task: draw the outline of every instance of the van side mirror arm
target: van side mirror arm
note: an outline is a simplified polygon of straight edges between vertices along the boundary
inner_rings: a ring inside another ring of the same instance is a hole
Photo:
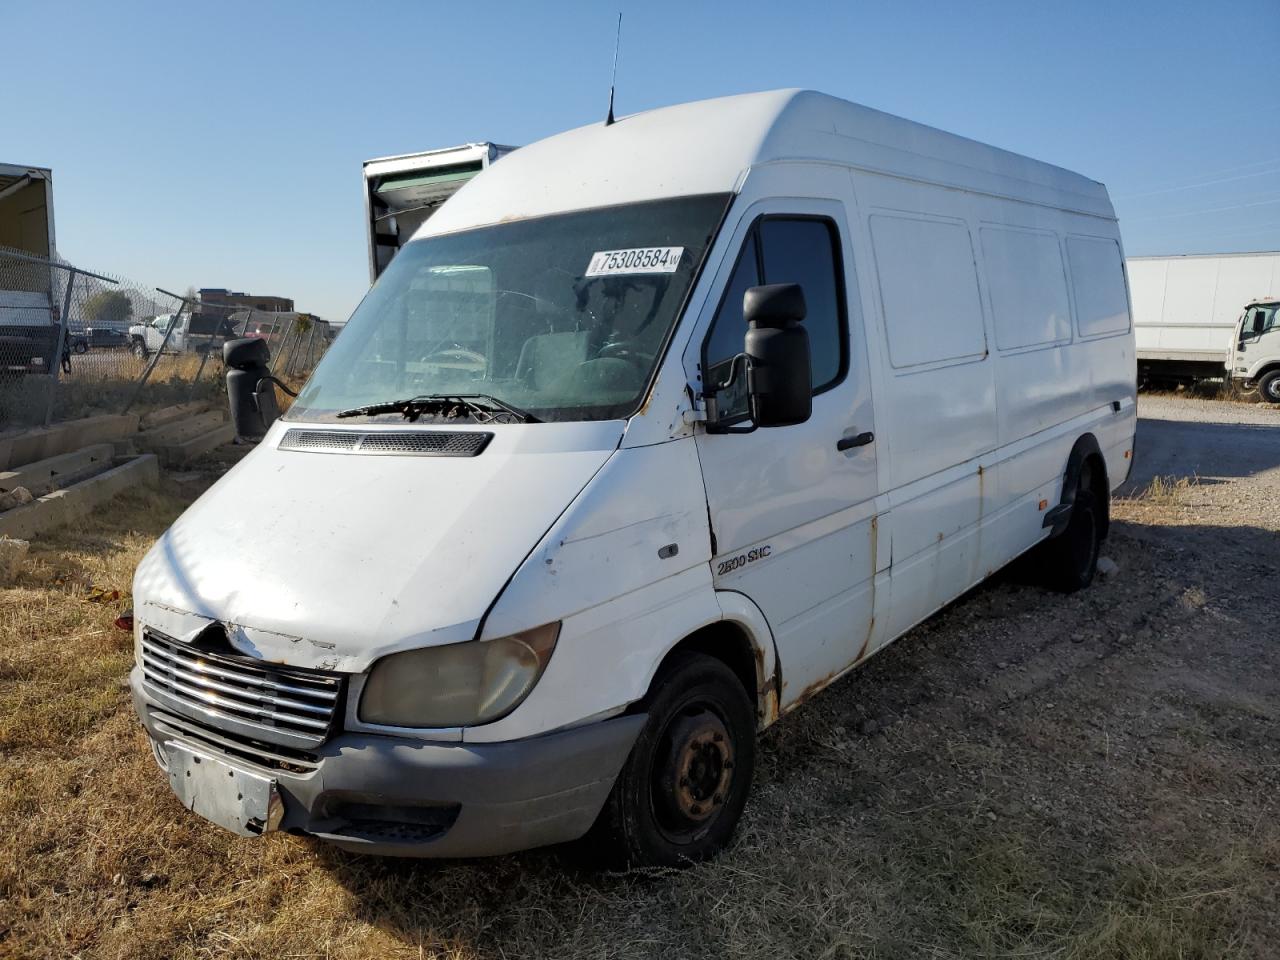
[[[718,393],[728,389],[738,379],[740,369],[745,375],[750,376],[752,365],[752,358],[744,352],[731,357],[728,373],[724,381],[717,384],[713,383],[703,394],[703,399],[706,406],[706,418],[704,422],[707,432],[715,434],[742,434],[754,432],[757,428],[755,422],[748,426],[719,426]]]

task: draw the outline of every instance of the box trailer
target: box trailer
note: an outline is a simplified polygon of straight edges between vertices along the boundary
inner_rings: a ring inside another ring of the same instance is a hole
[[[0,257],[0,373],[48,372],[56,360],[57,308],[54,301],[55,277],[48,267],[26,258],[51,259],[55,253],[54,217],[52,195],[52,171],[47,168],[0,163],[0,247],[15,251],[18,256]]]
[[[417,153],[373,159],[363,164],[366,215],[369,249],[370,281],[375,281],[398,251],[439,206],[478,173],[516,148],[487,142],[481,142]]]
[[[1242,317],[1249,305],[1280,299],[1280,252],[1149,257],[1131,257],[1126,260],[1130,286],[1140,381],[1186,382],[1228,376],[1229,354],[1238,346]]]

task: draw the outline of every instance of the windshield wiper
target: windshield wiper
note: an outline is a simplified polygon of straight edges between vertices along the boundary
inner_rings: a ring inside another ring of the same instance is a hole
[[[536,416],[495,397],[485,394],[429,394],[352,408],[338,412],[335,416],[343,418],[399,413],[411,422],[416,422],[423,414],[441,414],[452,417],[468,414],[481,423],[491,422],[503,417],[513,418],[516,422],[527,423],[541,422]]]

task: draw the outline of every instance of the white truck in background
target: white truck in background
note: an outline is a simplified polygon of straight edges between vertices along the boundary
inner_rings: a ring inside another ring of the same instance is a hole
[[[365,204],[369,249],[370,281],[375,281],[401,247],[441,205],[475,175],[516,148],[487,142],[480,142],[422,152],[367,160],[363,165]]]
[[[0,373],[21,374],[28,372],[48,373],[57,359],[58,311],[61,305],[54,302],[54,278],[50,269],[38,263],[12,258],[0,258],[0,330]],[[51,260],[55,255],[55,243],[51,169],[0,163],[0,246],[34,257]]]
[[[1126,260],[1136,336],[1139,381],[1149,383],[1190,383],[1205,379],[1226,379],[1257,387],[1264,399],[1280,403],[1280,329],[1275,325],[1276,301],[1280,301],[1280,252],[1150,257],[1131,257]]]

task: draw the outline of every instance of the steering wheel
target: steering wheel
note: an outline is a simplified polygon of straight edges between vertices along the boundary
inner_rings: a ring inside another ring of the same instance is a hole
[[[621,340],[605,344],[597,352],[597,359],[612,358],[621,359],[629,362],[646,372],[654,359],[653,354],[641,350],[635,340]]]
[[[486,357],[478,352],[459,346],[442,349],[422,358],[421,363],[437,363],[449,361],[478,363],[482,364],[486,362]]]

